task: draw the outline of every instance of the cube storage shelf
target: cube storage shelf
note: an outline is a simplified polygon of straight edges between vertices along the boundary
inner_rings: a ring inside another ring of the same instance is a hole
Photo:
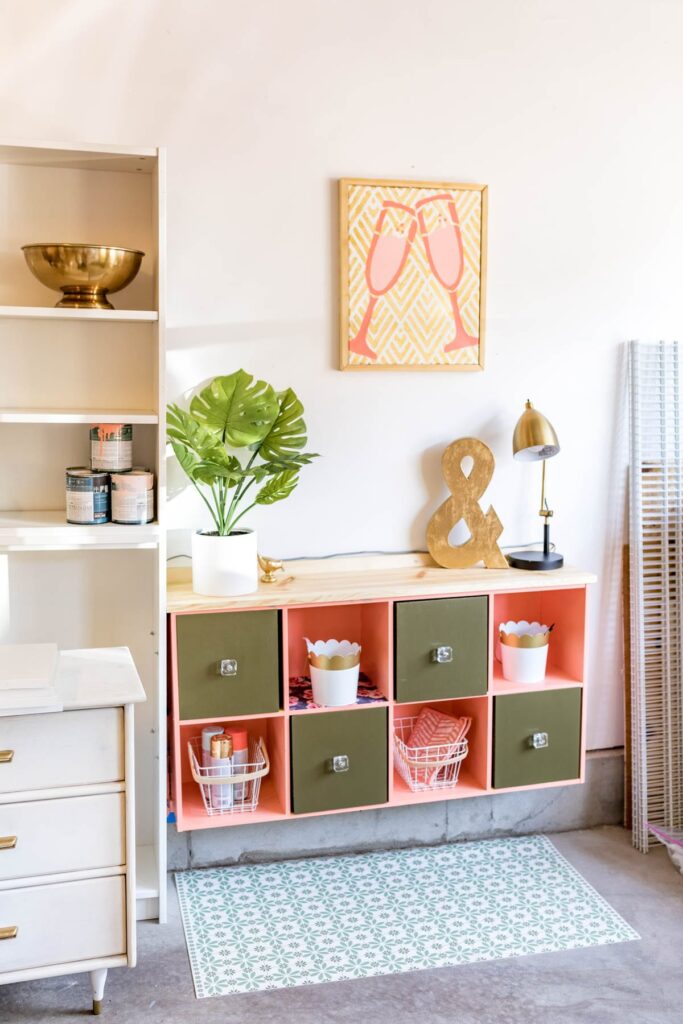
[[[435,568],[427,556],[417,555],[288,563],[285,580],[236,599],[205,598],[192,593],[188,570],[170,570],[168,593],[171,805],[179,831],[290,819],[304,816],[469,797],[584,781],[587,593],[594,576],[571,568],[538,574],[515,570],[446,570]],[[210,723],[247,729],[265,740],[272,762],[257,811],[207,816],[191,772],[186,743]],[[455,716],[470,716],[469,751],[454,787],[413,792],[393,767],[393,727],[398,718],[414,717],[426,705]],[[368,681],[356,706],[318,709],[301,696],[307,669],[304,640],[334,637],[362,643],[361,670]],[[546,680],[538,685],[516,685],[503,679],[497,652],[497,626],[512,617],[554,623]],[[438,664],[430,655],[439,645],[452,648],[451,660]],[[219,663],[226,658],[236,662],[236,673],[228,678],[219,675]],[[332,772],[332,758],[342,755],[348,759],[348,771]]]
[[[5,199],[0,237],[3,272],[0,279],[0,573],[6,604],[0,627],[0,642],[19,643],[54,641],[63,649],[117,646],[130,648],[147,697],[136,713],[136,888],[138,917],[164,919],[166,898],[166,796],[165,541],[163,525],[165,486],[164,384],[165,380],[165,153],[160,149],[0,142],[0,189]],[[133,422],[135,463],[155,470],[159,521],[143,526],[79,526],[65,523],[65,467],[89,464],[89,423]],[[137,247],[146,253],[139,273],[126,289],[112,296],[115,310],[56,308],[59,294],[41,285],[28,269],[21,248],[24,244],[61,241]]]

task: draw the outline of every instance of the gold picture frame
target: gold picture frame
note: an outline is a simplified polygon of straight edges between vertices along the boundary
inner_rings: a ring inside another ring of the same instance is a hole
[[[340,370],[441,370],[463,372],[484,370],[488,191],[485,185],[448,182],[344,178],[339,180],[340,242]]]

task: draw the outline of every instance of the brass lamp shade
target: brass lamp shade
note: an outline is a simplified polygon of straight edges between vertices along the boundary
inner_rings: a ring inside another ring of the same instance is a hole
[[[513,436],[513,457],[520,461],[539,461],[555,456],[560,451],[560,447],[557,435],[552,425],[544,415],[534,408],[530,400],[527,400],[525,410],[516,425]]]
[[[545,498],[546,460],[554,456],[560,451],[560,445],[554,428],[545,416],[533,407],[531,401],[527,399],[525,410],[515,426],[513,437],[513,455],[516,460],[529,462],[542,461],[541,499],[539,513],[543,520],[543,550],[525,550],[513,552],[507,556],[508,563],[514,568],[537,571],[544,571],[563,567],[563,556],[550,548],[550,518],[554,515]]]

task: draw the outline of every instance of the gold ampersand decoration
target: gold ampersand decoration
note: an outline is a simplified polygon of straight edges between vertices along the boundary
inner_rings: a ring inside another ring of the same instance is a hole
[[[493,453],[486,444],[475,438],[461,438],[449,445],[442,455],[442,473],[452,495],[439,508],[430,520],[427,530],[427,543],[432,558],[441,566],[447,568],[470,568],[482,560],[487,568],[509,568],[508,563],[497,543],[503,527],[494,509],[490,506],[485,514],[480,507],[479,500],[489,485],[495,466]],[[455,546],[450,544],[448,538],[452,528],[463,519],[471,535],[467,542]],[[463,472],[462,462],[468,455],[474,462],[468,476]]]

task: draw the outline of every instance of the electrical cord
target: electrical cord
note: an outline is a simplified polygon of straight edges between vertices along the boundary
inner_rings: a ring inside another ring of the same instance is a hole
[[[327,560],[339,557],[349,557],[365,555],[392,555],[415,554],[430,554],[426,549],[386,550],[375,549],[377,550],[365,550],[338,552],[322,555],[311,555],[289,556],[285,561]],[[530,550],[543,547],[542,542],[532,542],[525,544],[503,546],[501,550],[505,551]],[[182,553],[167,557],[167,562],[182,558],[192,558],[189,554]],[[555,551],[555,543],[550,544],[551,550]]]

